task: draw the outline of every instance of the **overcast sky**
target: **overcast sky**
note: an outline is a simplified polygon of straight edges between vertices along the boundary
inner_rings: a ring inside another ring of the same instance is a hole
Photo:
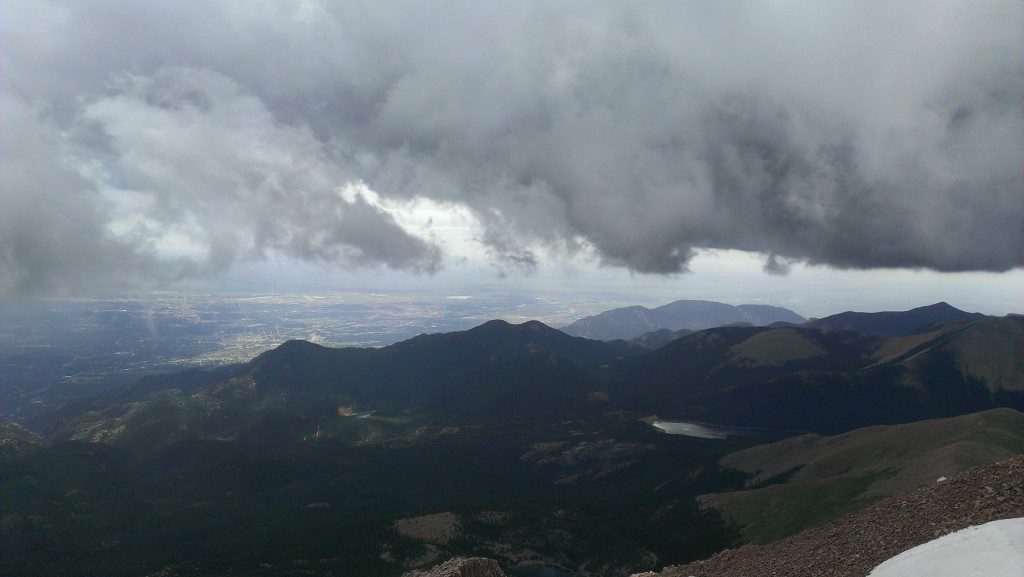
[[[166,288],[272,263],[266,270],[321,270],[329,277],[438,285],[479,282],[598,282],[710,300],[726,286],[742,288],[733,300],[764,298],[766,291],[861,286],[878,297],[863,309],[947,300],[956,306],[993,313],[1024,312],[1024,116],[1022,105],[1024,6],[1017,0],[651,2],[231,1],[6,1],[0,7],[0,268],[3,296],[73,295],[131,288]]]

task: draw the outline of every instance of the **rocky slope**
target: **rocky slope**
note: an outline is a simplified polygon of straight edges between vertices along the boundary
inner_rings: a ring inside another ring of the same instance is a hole
[[[507,577],[494,560],[485,558],[469,558],[455,557],[426,571],[414,571],[405,573],[402,577]]]
[[[669,567],[659,573],[642,573],[634,577],[754,577],[768,575],[779,577],[803,577],[825,575],[843,577],[862,577],[882,562],[906,550],[941,536],[967,527],[1005,518],[1024,517],[1024,454],[1011,459],[972,469],[947,480],[938,481],[933,485],[881,501],[859,512],[768,545],[749,545],[719,553],[709,559],[681,566]]]

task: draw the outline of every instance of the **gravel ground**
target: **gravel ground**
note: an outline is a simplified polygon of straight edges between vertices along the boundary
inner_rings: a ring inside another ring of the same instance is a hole
[[[749,545],[721,552],[706,560],[681,566],[669,567],[659,573],[644,573],[633,576],[684,577],[807,577],[818,576],[863,577],[879,564],[904,551],[948,533],[994,520],[1024,516],[1024,454],[1011,459],[969,470],[942,482],[881,501],[861,511],[768,545]]]

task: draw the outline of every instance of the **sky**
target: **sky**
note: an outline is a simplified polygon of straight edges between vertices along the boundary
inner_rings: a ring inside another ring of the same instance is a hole
[[[790,307],[808,316],[848,310],[894,310],[945,300],[958,307],[993,314],[1024,311],[1024,6],[1018,0],[940,1],[543,2],[283,1],[5,1],[0,17],[0,300],[173,288],[245,278],[254,293],[283,275],[327,290],[335,284],[433,287],[439,290],[484,284],[576,290],[590,286],[636,292],[638,304],[658,304],[681,298],[811,305]]]

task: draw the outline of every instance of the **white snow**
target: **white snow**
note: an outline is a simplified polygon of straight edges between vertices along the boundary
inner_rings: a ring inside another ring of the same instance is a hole
[[[1024,517],[990,522],[979,526],[973,526],[941,537],[904,552],[879,565],[867,577],[907,577],[918,576],[941,577],[1021,577],[1024,573]]]

